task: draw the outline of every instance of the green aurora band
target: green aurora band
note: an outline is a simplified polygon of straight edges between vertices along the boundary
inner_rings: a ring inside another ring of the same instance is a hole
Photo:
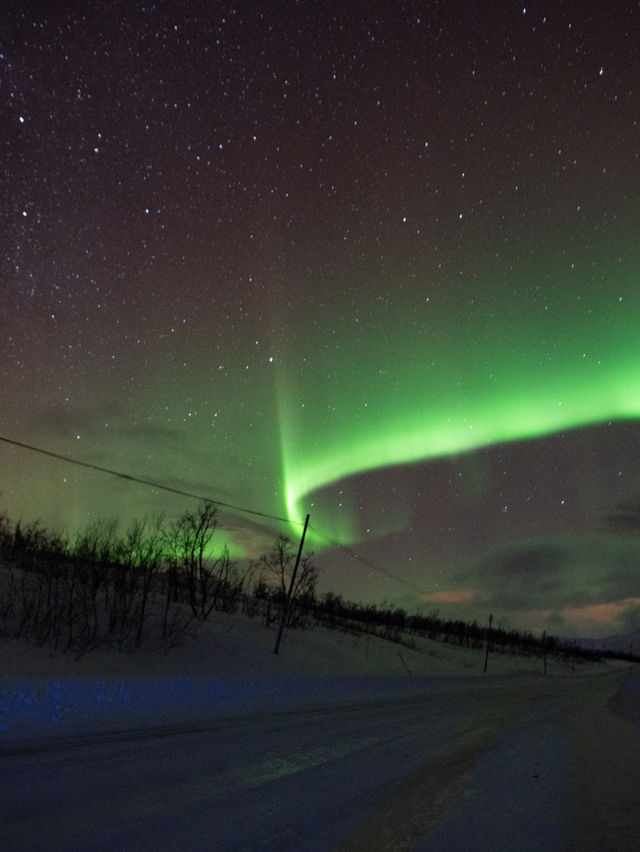
[[[328,315],[314,326],[333,329],[339,344],[329,348],[317,366],[282,371],[278,383],[281,447],[286,508],[291,521],[299,521],[308,510],[345,545],[359,538],[352,518],[336,525],[336,513],[313,501],[313,495],[329,485],[363,472],[468,452],[481,447],[537,437],[609,421],[640,418],[640,301],[637,268],[626,259],[597,264],[573,264],[565,278],[531,275],[521,293],[493,290],[480,283],[478,300],[460,298],[457,306],[449,293],[440,306],[435,299],[408,308],[414,323],[384,313],[368,315],[364,324],[348,305],[335,312],[343,321],[330,323]],[[322,336],[308,335],[309,351],[322,351]]]

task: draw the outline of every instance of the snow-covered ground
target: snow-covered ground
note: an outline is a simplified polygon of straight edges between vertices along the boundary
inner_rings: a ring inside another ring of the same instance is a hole
[[[0,801],[0,849],[155,849],[275,850],[478,849],[639,849],[640,843],[637,796],[640,755],[640,678],[619,667],[591,665],[571,669],[550,661],[544,678],[540,659],[491,655],[485,677],[482,653],[418,639],[414,649],[381,640],[319,629],[287,633],[278,655],[273,654],[274,632],[256,621],[216,614],[210,623],[168,651],[150,646],[128,655],[104,647],[78,659],[15,642],[0,641],[0,766],[4,786]]]
[[[357,636],[319,628],[287,632],[278,655],[274,655],[275,630],[265,628],[260,620],[215,613],[208,624],[199,625],[169,650],[151,645],[128,654],[102,646],[79,658],[15,641],[0,640],[0,744],[18,739],[54,736],[60,733],[176,723],[268,709],[286,709],[333,704],[350,700],[414,694],[433,689],[444,677],[449,686],[483,674],[484,653],[413,637],[415,649],[374,636]],[[541,659],[491,654],[488,669],[494,675],[541,674]],[[547,671],[557,674],[568,671],[566,667],[550,660]]]

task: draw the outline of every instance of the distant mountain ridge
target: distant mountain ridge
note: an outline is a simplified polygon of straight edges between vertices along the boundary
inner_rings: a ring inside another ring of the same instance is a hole
[[[574,642],[582,648],[587,649],[610,651],[618,653],[630,653],[640,656],[640,628],[624,635],[617,635],[598,639],[588,638],[581,638],[570,640]]]

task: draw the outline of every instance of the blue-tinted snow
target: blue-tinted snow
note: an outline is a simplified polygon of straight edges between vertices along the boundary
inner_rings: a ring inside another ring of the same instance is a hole
[[[65,734],[96,732],[132,727],[195,723],[231,715],[297,710],[341,703],[409,698],[447,689],[455,690],[469,685],[470,679],[464,676],[399,677],[395,676],[363,676],[356,677],[208,678],[175,677],[80,679],[49,679],[39,678],[0,680],[0,743]],[[510,680],[508,675],[498,680]]]

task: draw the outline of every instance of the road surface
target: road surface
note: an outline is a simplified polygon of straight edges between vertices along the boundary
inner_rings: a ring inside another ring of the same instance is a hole
[[[427,850],[433,852],[463,850],[640,850],[640,737],[620,672],[602,676],[501,681],[473,681],[448,689],[443,683],[419,697],[357,701],[337,706],[218,719],[208,722],[52,738],[46,741],[0,745],[0,847],[4,850],[98,849],[283,850]]]

